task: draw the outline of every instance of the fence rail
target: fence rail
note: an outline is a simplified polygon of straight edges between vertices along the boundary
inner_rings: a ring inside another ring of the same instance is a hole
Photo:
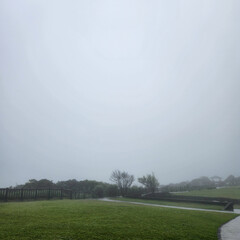
[[[58,199],[72,199],[73,197],[73,193],[71,190],[63,189],[18,189],[4,188],[0,188],[0,201],[16,201],[31,200]]]
[[[233,211],[234,207],[234,204],[239,204],[240,202],[238,199],[223,198],[217,197],[216,198],[212,197],[189,196],[181,195],[174,195],[167,193],[152,193],[150,194],[146,194],[143,196],[139,197],[140,199],[157,200],[165,201],[178,202],[184,202],[195,203],[206,204],[223,206],[225,211],[226,210]]]
[[[160,199],[166,198],[175,200],[176,199],[190,201],[199,201],[218,202],[232,202],[235,204],[240,204],[240,199],[236,199],[220,197],[213,197],[195,196],[177,195],[168,193],[162,194],[164,193],[153,193],[149,194],[146,194],[145,197],[147,197],[162,198]]]

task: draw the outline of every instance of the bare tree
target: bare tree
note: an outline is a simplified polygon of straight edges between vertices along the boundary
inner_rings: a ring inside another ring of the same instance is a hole
[[[146,174],[148,175],[141,177],[143,178],[138,178],[138,182],[142,184],[146,187],[146,189],[152,193],[153,193],[158,189],[159,185],[159,183],[157,179],[154,174],[154,173],[150,174]]]
[[[126,172],[121,172],[120,170],[116,170],[112,172],[110,179],[112,182],[116,183],[116,184],[118,187],[122,196],[125,196],[128,190],[132,184],[134,180],[134,176],[129,174]]]

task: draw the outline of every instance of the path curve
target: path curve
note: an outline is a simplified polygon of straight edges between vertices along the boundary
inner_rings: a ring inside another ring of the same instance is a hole
[[[220,230],[220,240],[240,240],[240,216],[239,216],[234,219],[223,225]]]

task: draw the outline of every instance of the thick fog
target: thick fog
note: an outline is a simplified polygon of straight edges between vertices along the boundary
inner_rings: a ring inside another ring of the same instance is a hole
[[[161,184],[190,180],[197,177],[218,175],[224,178],[231,174],[240,176],[240,4],[239,0],[176,0],[154,1],[128,0],[42,1],[16,1],[0,0],[0,187],[20,184],[32,178],[38,179],[45,178],[55,181],[75,178],[78,180],[89,179],[109,182],[110,173],[116,169],[124,170],[138,177],[153,172]]]

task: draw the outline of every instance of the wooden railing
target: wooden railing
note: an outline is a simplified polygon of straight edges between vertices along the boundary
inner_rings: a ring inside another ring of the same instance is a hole
[[[142,196],[138,198],[152,200],[157,200],[173,202],[182,202],[195,203],[206,204],[223,206],[224,210],[233,211],[234,207],[234,204],[239,204],[240,202],[240,200],[236,199],[225,198],[215,197],[209,197],[193,196],[175,195],[168,193],[149,193],[151,194],[146,194],[143,196]]]

